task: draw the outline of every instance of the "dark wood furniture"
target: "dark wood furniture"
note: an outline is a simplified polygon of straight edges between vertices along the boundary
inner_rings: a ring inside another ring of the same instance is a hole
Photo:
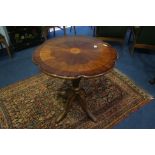
[[[133,56],[134,50],[136,48],[142,48],[144,49],[155,50],[155,26],[137,26],[139,27],[133,26],[132,29],[133,42],[130,48],[130,51]]]
[[[135,48],[140,48],[144,49],[155,50],[155,26],[133,26],[131,30],[132,30],[131,36],[133,37],[133,43],[132,43],[130,48],[130,52],[133,56]],[[155,84],[155,78],[154,78],[150,80],[149,81],[150,84]]]
[[[4,36],[0,34],[0,44],[2,45],[2,43],[5,47],[10,58],[12,56],[8,45]],[[2,46],[0,46],[2,47],[4,46]]]
[[[69,94],[66,109],[62,115],[58,118],[57,122],[61,121],[65,117],[71,106],[71,104],[75,99],[79,100],[81,106],[91,120],[96,121],[95,117],[89,110],[86,103],[85,98],[85,93],[84,89],[79,89],[79,85],[81,78],[91,78],[103,75],[114,67],[117,58],[117,54],[114,48],[108,44],[99,40],[95,38],[80,36],[74,36],[72,37],[62,37],[49,40],[42,44],[35,52],[33,56],[33,61],[40,67],[41,71],[50,76],[71,80],[73,87]]]
[[[11,45],[10,43],[10,45],[13,51],[19,51],[23,49],[38,45],[39,44],[43,42],[44,40],[42,36],[42,27],[40,26],[6,26],[7,30],[10,40]]]
[[[74,35],[76,35],[76,27],[75,26],[71,26],[70,29],[70,33],[72,31],[72,27],[74,31]]]
[[[94,30],[95,37],[104,41],[109,41],[120,42],[123,46],[125,42],[125,38],[127,30],[128,30],[128,26],[96,26]]]

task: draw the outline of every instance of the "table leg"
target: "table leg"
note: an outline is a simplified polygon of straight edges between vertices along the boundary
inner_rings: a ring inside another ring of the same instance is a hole
[[[96,117],[92,114],[88,108],[85,98],[84,98],[80,96],[79,95],[80,104],[84,112],[86,112],[87,116],[93,121],[96,122],[97,121]]]
[[[71,107],[71,103],[74,101],[75,97],[73,94],[70,98],[68,98],[67,104],[64,111],[58,118],[56,121],[58,123],[63,120],[69,111]]]
[[[65,110],[58,118],[56,122],[58,123],[63,120],[69,111],[71,107],[72,102],[76,99],[78,99],[78,100],[80,103],[80,105],[89,118],[93,121],[96,122],[97,120],[93,114],[92,114],[88,108],[85,98],[86,94],[83,88],[81,89],[79,88],[79,84],[81,79],[79,78],[80,79],[76,79],[72,80],[72,84],[73,88],[71,95],[70,93],[67,101],[67,104]]]

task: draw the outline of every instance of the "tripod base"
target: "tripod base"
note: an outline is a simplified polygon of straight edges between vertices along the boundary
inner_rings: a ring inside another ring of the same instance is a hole
[[[80,79],[76,79],[72,80],[72,82],[73,88],[67,100],[67,104],[64,112],[57,118],[56,122],[58,123],[64,119],[71,108],[72,103],[74,100],[78,100],[80,105],[87,115],[93,122],[96,122],[97,120],[93,114],[92,114],[88,108],[85,98],[86,96],[85,90],[83,89],[79,89],[79,87]]]

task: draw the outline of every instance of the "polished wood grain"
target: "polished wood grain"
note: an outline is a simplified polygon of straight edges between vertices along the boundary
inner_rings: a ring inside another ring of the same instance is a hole
[[[65,37],[61,37],[49,40],[42,44],[35,52],[33,56],[33,59],[34,63],[38,64],[41,70],[45,73],[54,76],[62,78],[67,78],[74,79],[83,77],[88,78],[101,75],[105,73],[114,67],[115,62],[117,58],[117,54],[115,49],[113,47],[106,43],[96,39],[96,38],[80,36],[67,36]]]
[[[98,76],[102,75],[111,69],[112,69],[115,63],[117,56],[116,50],[108,44],[94,38],[81,36],[66,37],[62,37],[53,39],[47,41],[38,48],[33,55],[33,59],[34,63],[38,64],[41,70],[45,73],[49,75],[61,78],[72,79],[72,87],[68,94],[68,98],[64,112],[60,115],[56,121],[58,123],[63,120],[69,111],[71,107],[72,102],[77,99],[80,103],[80,105],[90,119],[95,122],[97,121],[96,117],[91,113],[87,105],[85,98],[86,94],[84,89],[79,87],[79,84],[82,77],[89,78]]]

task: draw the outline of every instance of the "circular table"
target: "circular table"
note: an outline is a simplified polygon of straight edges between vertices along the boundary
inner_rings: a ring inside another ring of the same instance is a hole
[[[103,75],[114,67],[117,56],[116,50],[113,47],[106,43],[91,37],[77,36],[69,37],[61,37],[49,40],[42,44],[35,52],[33,56],[33,62],[37,64],[41,70],[43,72],[48,75],[53,76],[58,78],[69,79],[72,81],[72,91],[70,92],[64,113],[58,117],[57,122],[60,122],[66,116],[68,112],[71,107],[71,103],[76,99],[78,100],[83,110],[85,111],[89,118],[95,122],[96,120],[95,116],[91,113],[87,106],[85,99],[86,94],[84,90],[79,88],[79,85],[81,78],[91,78]]]

